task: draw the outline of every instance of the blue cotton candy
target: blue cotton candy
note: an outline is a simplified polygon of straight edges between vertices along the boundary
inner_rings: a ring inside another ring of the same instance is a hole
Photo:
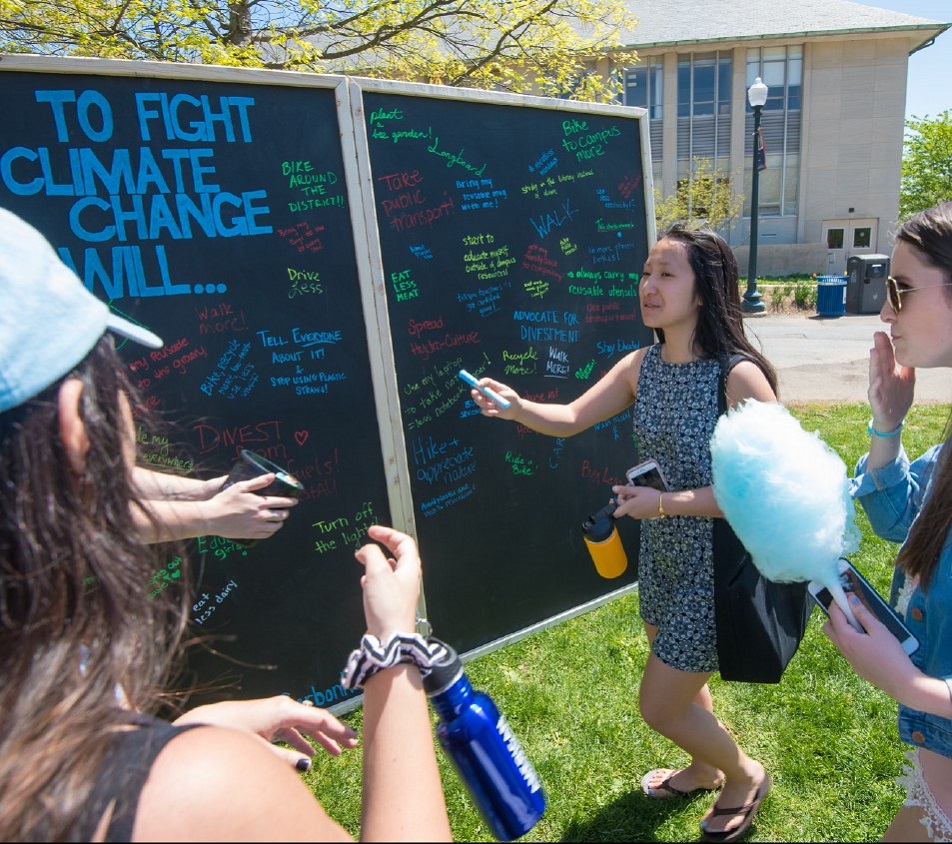
[[[852,616],[839,581],[839,559],[859,549],[860,534],[855,524],[855,507],[849,492],[849,482],[844,461],[815,433],[807,433],[782,405],[750,400],[724,414],[717,423],[711,442],[713,488],[716,501],[739,539],[744,543],[760,573],[772,580],[782,582],[817,580],[825,585],[848,616]]]

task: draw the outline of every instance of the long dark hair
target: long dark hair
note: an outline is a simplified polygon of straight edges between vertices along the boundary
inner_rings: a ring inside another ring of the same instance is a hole
[[[944,444],[937,464],[937,471],[932,490],[897,557],[896,564],[912,575],[918,575],[923,588],[928,588],[935,571],[944,546],[948,543],[952,525],[952,415],[946,423]],[[917,214],[900,227],[895,240],[904,242],[915,249],[917,256],[927,264],[942,271],[945,282],[952,283],[952,202],[945,202]],[[942,291],[952,302],[952,288],[946,287]]]
[[[695,352],[702,357],[721,357],[739,353],[753,360],[763,372],[775,394],[780,397],[776,372],[764,355],[753,346],[745,334],[739,288],[739,271],[733,251],[722,237],[709,228],[689,229],[676,224],[661,237],[682,243],[687,247],[688,258],[696,279],[696,291],[702,302],[694,337]],[[664,341],[664,331],[657,329],[659,340]]]
[[[154,714],[177,665],[175,657],[188,617],[188,589],[168,589],[149,599],[149,580],[161,565],[157,548],[142,544],[130,513],[135,500],[123,456],[127,430],[123,401],[129,401],[137,413],[142,411],[108,334],[68,376],[82,382],[80,409],[90,444],[84,477],[78,479],[71,470],[59,434],[58,395],[64,378],[22,405],[0,415],[0,765],[0,836],[3,840],[56,841],[76,838],[74,827],[95,784],[111,733],[129,722],[129,710]],[[129,701],[127,710],[118,701],[122,695]],[[180,581],[190,582],[186,569]]]

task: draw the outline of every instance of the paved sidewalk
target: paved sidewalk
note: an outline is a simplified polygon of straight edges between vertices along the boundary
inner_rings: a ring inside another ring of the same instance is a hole
[[[878,314],[845,314],[839,317],[820,317],[814,314],[798,315],[766,315],[745,315],[745,327],[752,342],[759,347],[778,370],[781,398],[783,402],[866,401],[868,384],[868,357],[874,331],[890,329],[880,319]],[[918,370],[916,386],[916,402],[921,403],[952,403],[952,368]]]

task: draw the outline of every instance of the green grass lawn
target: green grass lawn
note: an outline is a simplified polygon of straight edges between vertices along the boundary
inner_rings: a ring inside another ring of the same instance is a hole
[[[679,767],[687,762],[683,752],[645,726],[638,713],[637,687],[648,652],[633,593],[467,663],[466,670],[474,686],[489,693],[511,725],[540,776],[549,802],[544,816],[522,841],[698,841],[698,822],[714,797],[707,793],[688,800],[653,800],[640,793],[639,780],[652,767]],[[780,685],[726,683],[715,677],[711,684],[716,712],[748,754],[763,762],[775,782],[746,841],[878,841],[903,800],[902,790],[895,784],[904,749],[897,738],[895,701],[857,677],[821,630],[823,616],[816,610],[800,648]],[[332,760],[320,751],[306,780],[329,813],[354,835],[359,835],[361,756],[358,748]],[[790,404],[790,409],[807,431],[815,430],[843,458],[850,471],[867,448],[868,405]],[[454,836],[458,841],[494,841],[444,755],[438,751]],[[874,536],[862,512],[857,510],[863,541],[852,562],[886,595],[896,546]],[[915,407],[907,419],[902,439],[911,457],[940,440],[950,408],[946,405]],[[359,730],[362,714],[359,709],[343,717]]]

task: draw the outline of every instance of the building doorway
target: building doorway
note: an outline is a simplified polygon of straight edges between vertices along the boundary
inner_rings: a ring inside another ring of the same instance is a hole
[[[874,253],[878,236],[878,218],[860,218],[858,219],[833,219],[823,221],[821,237],[827,248],[827,275],[846,275],[847,260],[854,255]]]

